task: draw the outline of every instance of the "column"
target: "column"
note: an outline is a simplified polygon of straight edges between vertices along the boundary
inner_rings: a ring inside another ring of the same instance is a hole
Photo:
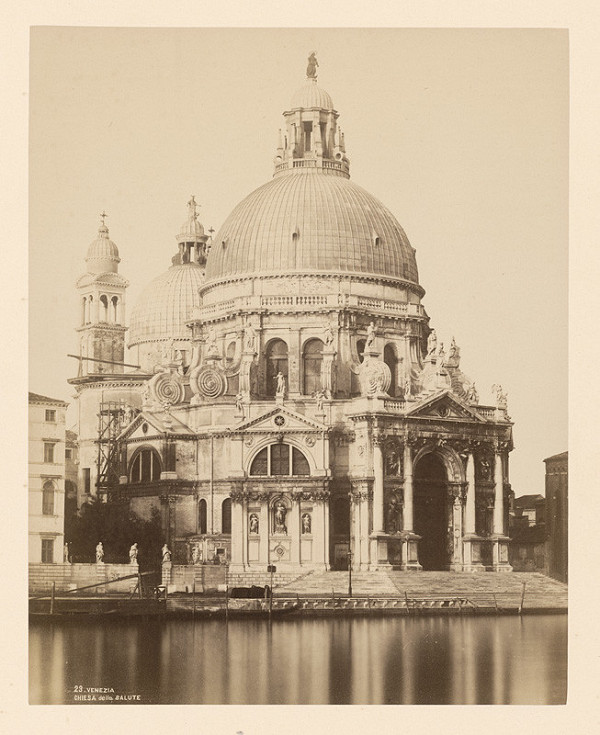
[[[242,511],[241,512],[241,529],[240,533],[242,554],[242,563],[246,569],[248,562],[248,502],[247,497],[243,497],[241,504]],[[233,520],[232,522],[232,549],[233,547],[233,541],[234,535]]]
[[[373,533],[384,533],[384,477],[383,454],[381,444],[381,438],[377,436],[373,436],[373,460],[374,476],[373,509]]]
[[[406,441],[404,447],[404,496],[403,519],[403,531],[413,531],[413,479],[412,452],[411,448]]]
[[[269,557],[269,535],[270,531],[269,526],[269,503],[268,496],[261,498],[261,506],[259,526],[260,539],[259,560],[259,565],[264,565],[266,570],[266,565],[270,564]]]
[[[301,506],[299,498],[292,496],[291,521],[291,541],[292,545],[291,550],[291,555],[292,563],[299,566],[301,562]]]
[[[246,541],[243,537],[243,509],[242,498],[236,494],[232,499],[231,511],[232,515],[231,522],[232,522],[231,545],[231,568],[237,567],[240,572],[243,568],[243,545]]]
[[[475,507],[475,466],[473,453],[469,451],[467,462],[466,474],[467,486],[467,491],[465,513],[465,534],[475,534],[476,527],[475,522],[476,516]]]
[[[329,560],[329,540],[330,536],[329,529],[329,512],[328,495],[323,494],[322,506],[323,510],[323,556],[325,568],[327,571],[330,567]]]
[[[503,535],[504,531],[504,514],[503,491],[503,480],[502,457],[501,453],[497,451],[495,456],[494,469],[495,495],[493,521],[493,534]]]

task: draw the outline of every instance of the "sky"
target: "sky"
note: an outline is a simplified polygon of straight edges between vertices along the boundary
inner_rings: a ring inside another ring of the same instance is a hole
[[[510,478],[515,494],[544,493],[544,457],[567,450],[567,369],[569,68],[567,31],[556,29],[175,29],[41,27],[32,29],[30,62],[29,277],[30,323],[29,346],[30,391],[68,400],[74,395],[66,380],[76,374],[77,362],[66,355],[77,351],[78,298],[73,284],[85,270],[84,257],[105,209],[111,237],[120,248],[120,271],[128,280],[127,313],[146,284],[169,267],[190,194],[201,204],[199,220],[216,231],[239,200],[271,178],[278,131],[294,91],[303,84],[308,53],[317,51],[319,83],[332,96],[346,140],[352,180],[379,198],[396,216],[416,250],[420,284],[427,290],[423,302],[440,340],[448,345],[453,336],[461,350],[461,369],[476,382],[482,403],[492,403],[491,384],[500,383],[508,394],[509,412],[515,424]]]

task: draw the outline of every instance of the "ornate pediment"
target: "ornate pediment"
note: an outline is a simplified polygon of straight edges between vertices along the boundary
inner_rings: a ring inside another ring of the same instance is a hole
[[[329,427],[318,421],[291,410],[283,406],[277,406],[272,409],[252,419],[246,421],[234,427],[231,427],[231,431],[235,433],[244,433],[248,431],[255,432],[276,432],[287,433],[296,431],[305,433],[309,431],[319,432],[328,431]]]
[[[117,438],[121,441],[137,441],[163,435],[166,433],[173,434],[195,434],[193,430],[170,413],[162,412],[152,413],[145,411],[138,414],[128,426],[121,432]]]
[[[450,420],[464,420],[485,423],[485,419],[471,406],[467,405],[457,398],[449,391],[445,391],[429,397],[415,404],[407,414],[407,417]]]

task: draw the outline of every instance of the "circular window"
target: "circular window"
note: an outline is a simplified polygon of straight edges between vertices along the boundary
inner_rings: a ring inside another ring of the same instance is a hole
[[[284,425],[285,425],[285,420],[284,416],[280,415],[278,415],[274,418],[274,422],[276,426],[280,427]]]

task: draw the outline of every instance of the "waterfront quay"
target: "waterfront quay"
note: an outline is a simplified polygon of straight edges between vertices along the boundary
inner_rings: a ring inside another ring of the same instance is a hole
[[[273,584],[271,597],[269,575],[258,575],[245,582],[264,589],[260,597],[252,599],[232,598],[232,591],[242,580],[232,579],[225,582],[224,568],[221,584],[211,568],[212,589],[197,585],[194,580],[188,585],[159,585],[152,588],[142,583],[140,590],[135,583],[136,575],[85,588],[32,594],[30,598],[30,615],[37,617],[79,617],[87,615],[109,618],[134,617],[282,617],[289,618],[321,616],[441,615],[464,614],[478,615],[503,614],[566,613],[568,601],[567,585],[537,573],[488,573],[484,575],[435,572],[407,573],[390,570],[353,574],[351,580],[347,572],[312,573]],[[129,581],[129,592],[124,594],[123,587]],[[111,591],[110,586],[121,587],[119,592]]]

